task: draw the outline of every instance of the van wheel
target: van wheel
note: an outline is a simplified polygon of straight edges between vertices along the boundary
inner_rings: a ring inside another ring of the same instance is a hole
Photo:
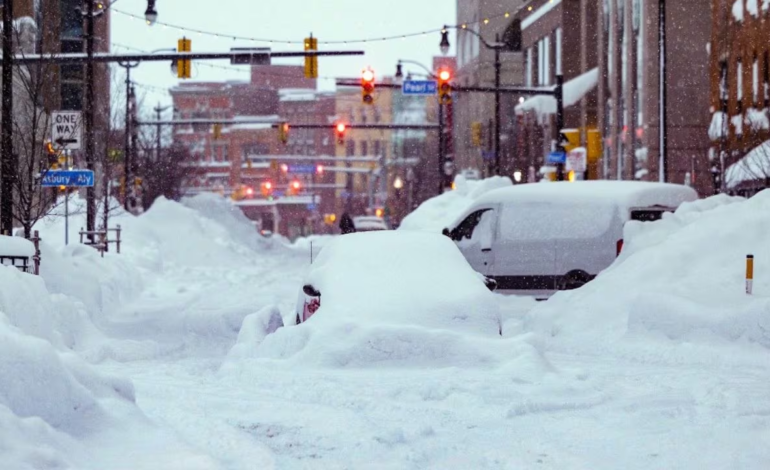
[[[298,325],[302,322],[300,322],[300,317],[299,313],[296,314],[295,325]]]
[[[587,272],[581,271],[571,271],[565,275],[562,279],[559,284],[559,290],[572,290],[577,289],[581,287],[590,281],[590,277]]]

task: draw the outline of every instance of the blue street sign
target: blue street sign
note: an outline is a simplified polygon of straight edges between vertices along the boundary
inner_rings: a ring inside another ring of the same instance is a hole
[[[306,165],[299,164],[297,165],[287,165],[288,173],[301,174],[311,174],[316,172],[316,165]]]
[[[315,211],[317,208],[317,204],[313,203],[309,203],[311,204],[307,204],[307,209],[310,211]]]
[[[407,95],[437,95],[437,82],[434,80],[409,80],[402,83],[402,94]]]
[[[495,154],[494,151],[482,151],[482,158],[485,160],[489,160],[494,159]]]
[[[566,163],[566,153],[564,152],[550,152],[548,155],[547,159],[547,163],[554,164],[562,164]]]
[[[60,186],[71,187],[94,187],[94,172],[90,170],[71,170],[67,171],[59,170],[54,171],[47,171],[43,176],[41,180],[41,186],[46,187],[56,187]]]

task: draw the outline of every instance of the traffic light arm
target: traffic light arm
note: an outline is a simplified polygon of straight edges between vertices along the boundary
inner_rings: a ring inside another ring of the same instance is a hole
[[[95,53],[93,58],[94,62],[106,63],[117,62],[152,61],[187,60],[219,60],[224,59],[250,61],[256,61],[271,58],[317,56],[353,56],[364,55],[364,51],[305,51],[295,52],[232,51],[228,52],[168,52],[153,54],[129,54]],[[27,65],[40,63],[53,64],[84,64],[89,60],[86,53],[69,53],[67,54],[34,54],[14,55],[13,61],[20,65]]]

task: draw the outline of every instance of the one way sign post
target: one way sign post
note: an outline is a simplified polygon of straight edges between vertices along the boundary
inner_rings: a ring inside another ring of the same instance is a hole
[[[81,148],[82,136],[82,115],[80,111],[56,111],[52,113],[51,132],[51,141],[56,144],[57,148],[63,150],[77,150]]]

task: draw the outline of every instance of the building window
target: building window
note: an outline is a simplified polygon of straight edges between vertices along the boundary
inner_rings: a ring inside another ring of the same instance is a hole
[[[533,82],[532,80],[533,64],[533,51],[531,47],[527,49],[525,61],[526,61],[525,70],[525,84],[527,87],[531,87]]]
[[[719,91],[721,104],[724,109],[727,105],[727,101],[729,96],[728,91],[728,64],[725,60],[720,63],[720,72]]]
[[[229,160],[229,147],[228,145],[224,145],[220,148],[222,148],[222,161],[224,162],[228,162]]]
[[[361,124],[366,124],[367,122],[366,110],[362,108],[361,111]]]
[[[378,140],[377,140],[373,142],[373,152],[374,156],[380,156],[381,154],[381,142]]]
[[[556,69],[555,73],[558,75],[562,75],[562,28],[557,28],[555,34],[555,56],[556,66],[555,64]]]
[[[83,110],[83,88],[82,84],[76,83],[61,83],[61,108],[64,110]]]
[[[741,58],[737,61],[736,74],[737,97],[738,103],[738,113],[742,112],[743,88],[743,70]]]
[[[352,140],[348,140],[346,143],[346,156],[354,156],[355,154],[355,142]]]
[[[538,62],[537,81],[538,85],[544,85],[544,67],[543,60],[545,55],[544,50],[544,42],[541,38],[538,42],[538,51],[537,49]]]
[[[368,142],[366,141],[361,141],[360,144],[360,149],[361,153],[359,153],[363,156],[367,156],[368,154]]]
[[[759,62],[756,53],[755,53],[753,62],[752,67],[752,82],[753,102],[759,104]]]
[[[82,0],[60,0],[61,24],[61,31],[60,36],[63,38],[82,38],[84,33],[83,28],[83,19],[79,10],[82,6]]]
[[[545,54],[544,63],[544,85],[550,85],[551,81],[551,74],[550,63],[551,57],[550,50],[551,46],[550,42],[550,36],[546,36],[544,39],[544,50]]]
[[[763,58],[764,66],[764,108],[770,108],[770,51],[765,50],[764,54],[764,60]]]

